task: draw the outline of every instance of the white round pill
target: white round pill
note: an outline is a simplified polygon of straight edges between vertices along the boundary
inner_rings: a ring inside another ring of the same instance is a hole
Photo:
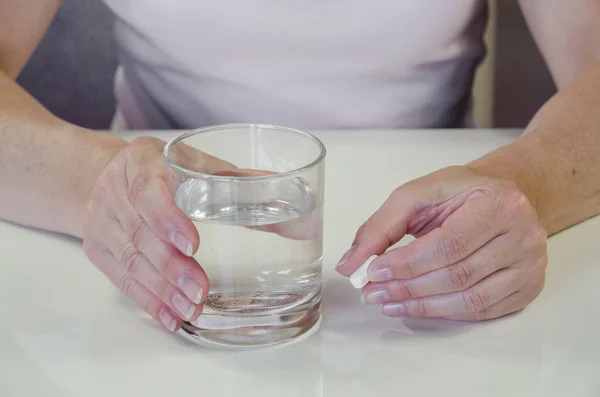
[[[349,279],[351,283],[354,287],[358,289],[362,288],[369,282],[367,273],[368,267],[372,261],[378,257],[378,255],[372,255],[351,275]]]

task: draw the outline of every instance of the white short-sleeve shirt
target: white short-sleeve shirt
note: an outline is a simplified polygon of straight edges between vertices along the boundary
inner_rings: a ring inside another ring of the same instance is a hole
[[[127,127],[133,129],[194,128],[212,124],[235,122],[275,123],[300,128],[394,128],[449,127],[463,125],[469,106],[474,72],[485,52],[482,38],[487,16],[486,2],[480,0],[125,0],[104,0],[116,15],[115,32],[122,62],[115,83],[119,112]]]

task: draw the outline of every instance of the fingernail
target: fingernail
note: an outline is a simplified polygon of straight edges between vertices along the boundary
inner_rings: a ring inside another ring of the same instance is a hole
[[[383,304],[389,301],[390,297],[388,292],[383,289],[379,290],[378,289],[374,290],[368,290],[364,292],[361,296],[361,304],[372,305]]]
[[[172,300],[173,306],[177,309],[179,313],[185,317],[185,319],[190,320],[194,313],[196,308],[188,299],[178,292],[173,295]]]
[[[164,327],[168,329],[169,331],[174,332],[176,327],[177,322],[176,322],[175,318],[171,315],[170,311],[166,309],[161,309],[159,313],[159,318]]]
[[[368,270],[369,281],[374,282],[380,282],[392,280],[393,277],[391,269],[390,269],[386,267],[382,268],[378,268],[372,269],[370,266]]]
[[[196,304],[198,304],[201,302],[203,294],[203,288],[195,281],[191,278],[187,276],[179,277],[178,285],[182,292],[192,301]]]
[[[191,243],[183,234],[177,231],[175,231],[170,234],[170,240],[181,253],[187,256],[192,256],[193,252],[193,247]]]
[[[342,257],[336,266],[336,270],[340,267],[344,265],[352,255],[355,251],[357,247],[356,245],[353,245]]]
[[[404,305],[405,304],[395,302],[393,303],[388,303],[383,305],[382,308],[382,312],[384,315],[396,317],[402,317],[406,315],[406,309]]]

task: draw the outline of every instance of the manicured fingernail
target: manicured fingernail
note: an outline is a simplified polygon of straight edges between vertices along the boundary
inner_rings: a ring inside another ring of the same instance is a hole
[[[372,282],[380,282],[392,280],[393,277],[391,269],[387,268],[388,267],[380,268],[375,268],[369,267],[368,272],[369,281]]]
[[[196,308],[188,299],[178,292],[173,295],[172,300],[173,306],[177,309],[179,313],[185,317],[185,319],[190,320],[194,313]]]
[[[179,277],[178,285],[182,292],[191,300],[196,304],[198,304],[201,302],[203,294],[203,288],[195,281],[191,278],[187,276]]]
[[[336,270],[337,269],[345,264],[349,259],[355,251],[357,247],[356,245],[353,245],[342,257],[336,266]]]
[[[388,292],[383,289],[378,289],[374,290],[368,290],[364,292],[361,296],[361,303],[368,305],[372,305],[383,304],[389,301],[390,297]]]
[[[402,317],[406,315],[406,307],[401,303],[393,302],[395,303],[388,303],[383,305],[382,308],[382,312],[384,315],[396,317]]]
[[[191,243],[183,234],[177,231],[175,231],[170,234],[170,240],[181,253],[187,256],[192,256],[193,252],[193,247]]]
[[[168,309],[161,309],[159,313],[159,318],[164,327],[168,329],[169,331],[174,332],[176,327],[177,322]]]

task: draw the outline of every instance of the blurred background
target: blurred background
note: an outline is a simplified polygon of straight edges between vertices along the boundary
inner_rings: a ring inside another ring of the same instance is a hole
[[[56,115],[73,123],[92,129],[108,129],[115,109],[113,94],[113,78],[117,65],[116,50],[112,35],[112,16],[101,0],[63,0],[63,4],[48,33],[19,77],[18,82]],[[488,55],[478,72],[474,89],[476,120],[481,127],[524,127],[535,112],[556,90],[548,71],[528,31],[516,0],[490,0],[491,15],[486,36]]]

